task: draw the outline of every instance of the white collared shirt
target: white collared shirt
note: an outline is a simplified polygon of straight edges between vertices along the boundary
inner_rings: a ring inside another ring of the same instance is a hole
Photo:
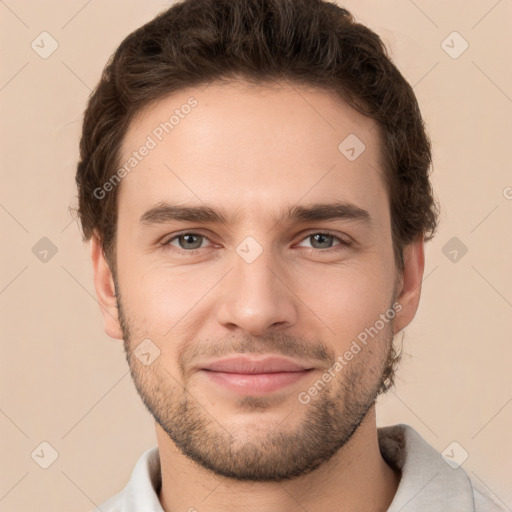
[[[462,467],[454,468],[409,425],[401,424],[378,429],[379,445],[381,453],[386,462],[401,471],[401,479],[393,500],[387,512],[502,512],[508,510],[492,500],[486,492],[471,481]],[[123,490],[97,507],[93,512],[164,512],[159,501],[158,494],[161,484],[161,471],[158,447],[156,446],[144,452],[138,461],[127,484]]]

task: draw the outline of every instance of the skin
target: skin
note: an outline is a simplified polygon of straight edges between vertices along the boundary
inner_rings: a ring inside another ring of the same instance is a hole
[[[405,272],[396,269],[392,246],[389,201],[383,180],[381,149],[375,124],[326,91],[300,88],[284,82],[273,87],[235,82],[179,91],[143,110],[132,122],[123,144],[121,161],[142,145],[155,128],[193,95],[199,104],[119,184],[117,257],[114,277],[104,256],[98,236],[90,240],[95,287],[104,318],[105,332],[114,339],[124,339],[127,358],[138,391],[154,418],[163,474],[159,499],[166,512],[196,509],[205,512],[230,510],[233,503],[246,512],[290,512],[298,509],[331,511],[388,510],[401,477],[380,457],[374,404],[393,337],[412,321],[419,303],[424,265],[423,238],[404,248]],[[212,383],[196,368],[203,360],[242,352],[279,355],[311,363],[313,371],[296,383],[261,397],[238,396]],[[311,387],[364,329],[371,326],[397,301],[401,311],[307,404],[300,403],[297,395]],[[293,205],[309,205],[343,200],[369,212],[370,223],[349,219],[276,222],[275,217]],[[207,205],[226,214],[229,224],[174,220],[144,226],[139,220],[144,213],[163,201],[185,205]],[[355,161],[349,161],[337,147],[352,132],[367,146]],[[147,337],[161,352],[148,367],[135,358],[134,349]],[[263,252],[250,264],[236,250],[248,235],[256,240]],[[201,247],[195,254],[187,253],[195,240],[175,238],[189,231],[207,237],[196,239]],[[327,231],[352,244],[345,247],[335,237],[316,241],[313,235]],[[300,459],[319,452],[322,458],[302,467]],[[183,441],[186,432],[191,432],[185,447],[176,445]],[[204,460],[192,460],[190,451]]]

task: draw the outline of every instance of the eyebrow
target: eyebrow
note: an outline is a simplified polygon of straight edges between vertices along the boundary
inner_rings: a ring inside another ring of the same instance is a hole
[[[271,217],[276,224],[281,223],[341,220],[349,220],[358,221],[370,225],[372,220],[368,211],[353,204],[340,201],[328,203],[319,203],[311,205],[293,205],[278,216]],[[166,202],[161,202],[145,212],[140,218],[140,224],[144,226],[163,224],[173,221],[183,221],[214,224],[229,226],[230,222],[236,220],[237,214],[231,218],[221,209],[215,209],[207,205],[193,205],[189,206],[173,204]]]

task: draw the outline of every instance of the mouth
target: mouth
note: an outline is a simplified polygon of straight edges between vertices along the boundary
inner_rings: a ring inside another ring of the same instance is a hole
[[[314,368],[309,365],[279,357],[265,357],[258,359],[247,357],[237,356],[211,362],[200,368],[200,372],[213,384],[240,395],[262,395],[274,392],[297,383],[311,373]]]

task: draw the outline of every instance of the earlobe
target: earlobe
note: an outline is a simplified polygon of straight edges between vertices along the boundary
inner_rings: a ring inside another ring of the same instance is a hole
[[[424,241],[422,236],[415,241],[411,243],[404,248],[404,269],[400,281],[400,285],[397,292],[396,302],[400,303],[401,309],[395,318],[394,329],[396,334],[406,327],[413,319],[418,309],[421,293],[421,287],[424,270]]]
[[[102,245],[96,234],[91,237],[90,246],[90,251],[93,268],[94,280],[94,284],[99,305],[103,316],[105,333],[112,338],[117,339],[123,339],[123,335],[118,316],[117,301],[112,273],[105,257]]]

